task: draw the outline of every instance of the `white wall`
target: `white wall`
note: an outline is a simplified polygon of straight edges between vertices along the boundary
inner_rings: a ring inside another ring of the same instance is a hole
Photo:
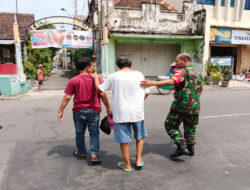
[[[220,6],[219,17],[220,18],[216,19],[216,8],[215,6],[211,6],[205,5],[204,8],[205,8],[207,13],[206,17],[205,34],[205,38],[204,43],[205,41],[204,51],[204,55],[203,64],[205,64],[209,57],[209,44],[210,28],[213,27],[224,28],[228,28],[244,30],[250,30],[250,11],[248,10],[243,10],[242,14],[242,20],[235,21],[235,8],[233,7],[228,7],[230,8]],[[202,7],[201,5],[197,5],[197,6],[200,10]]]

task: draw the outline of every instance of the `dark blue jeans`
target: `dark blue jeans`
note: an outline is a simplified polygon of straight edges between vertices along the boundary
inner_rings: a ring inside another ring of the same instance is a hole
[[[100,113],[97,112],[91,109],[83,109],[73,113],[73,118],[75,126],[76,136],[76,145],[78,150],[80,154],[88,152],[86,151],[85,140],[85,133],[87,127],[89,132],[90,138],[90,146],[91,152],[90,150],[90,155],[99,155],[99,149],[100,145],[99,140],[99,127]]]

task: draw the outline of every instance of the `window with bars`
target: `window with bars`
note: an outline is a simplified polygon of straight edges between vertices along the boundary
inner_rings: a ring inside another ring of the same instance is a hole
[[[234,0],[231,0],[230,7],[234,7]]]
[[[197,0],[197,4],[212,5],[214,6],[215,4],[215,0]],[[246,10],[250,10],[250,0],[245,0],[245,4],[244,9]],[[230,3],[230,7],[234,7],[234,2],[235,4],[234,0],[231,0]],[[221,0],[221,6],[225,6],[225,0]]]
[[[221,6],[225,6],[225,0],[221,0]]]
[[[245,0],[245,5],[244,9],[246,10],[250,10],[250,0]]]
[[[215,0],[197,0],[197,4],[211,5],[215,5]]]
[[[211,5],[215,5],[215,0],[197,0],[197,4]],[[247,6],[249,9],[249,2],[250,0],[246,0],[245,10]],[[233,7],[234,7],[234,0],[231,0],[230,2],[230,6]],[[225,6],[225,0],[221,0],[221,6]]]

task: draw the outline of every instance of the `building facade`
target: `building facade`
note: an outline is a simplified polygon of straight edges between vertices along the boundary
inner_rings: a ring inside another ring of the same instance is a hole
[[[1,95],[16,95],[23,91],[27,91],[27,87],[25,81],[24,75],[22,75],[23,69],[17,62],[17,56],[22,56],[16,54],[17,43],[14,39],[14,30],[13,25],[15,22],[15,13],[0,13],[0,91]],[[18,14],[16,18],[17,18],[17,23],[19,27],[20,40],[21,42],[18,48],[21,48],[21,53],[25,55],[24,47],[24,43],[26,39],[26,30],[27,29],[23,28],[28,26],[35,21],[33,14]]]
[[[97,68],[100,74],[109,74],[117,70],[115,63],[116,57],[120,55],[127,55],[131,58],[134,69],[140,71],[146,76],[167,75],[170,65],[174,61],[177,54],[181,52],[189,52],[198,68],[202,71],[203,53],[203,27],[197,26],[205,22],[205,13],[201,11],[195,12],[193,9],[194,5],[192,1],[183,1],[181,13],[163,0],[98,0],[92,3],[93,8],[90,14],[93,15],[93,26],[95,33],[95,48]],[[98,31],[103,34],[101,39]]]
[[[232,58],[232,65],[234,74],[239,74],[240,70],[243,68],[250,66],[250,20],[249,22],[250,14],[250,0],[197,0],[197,8],[200,9],[205,8],[207,13],[207,19],[205,27],[205,35],[204,56],[203,60],[204,64],[212,59],[217,58],[219,60],[225,58]]]

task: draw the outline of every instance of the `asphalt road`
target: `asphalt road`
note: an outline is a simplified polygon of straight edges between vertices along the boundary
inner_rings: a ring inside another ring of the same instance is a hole
[[[200,190],[250,190],[250,184],[250,123],[250,90],[236,90],[217,88],[207,88],[201,96],[201,106],[200,123],[197,130],[197,141],[195,157],[184,156],[178,161],[171,161],[168,155],[175,150],[175,146],[166,133],[163,124],[173,98],[172,95],[160,95],[153,92],[145,102],[145,122],[149,135],[145,142],[143,157],[145,164],[142,170],[138,171],[134,169],[132,173],[126,173],[117,168],[117,162],[122,161],[119,145],[113,142],[113,134],[108,136],[101,132],[101,155],[103,163],[97,166],[92,166],[88,158],[84,160],[78,160],[71,155],[74,148],[74,127],[72,117],[72,101],[65,111],[63,123],[56,120],[56,115],[63,93],[61,88],[52,91],[49,87],[40,94],[34,89],[29,93],[17,100],[0,100],[0,123],[3,127],[0,131],[0,190],[81,190],[90,189],[133,190],[139,189],[180,190],[185,189]],[[135,140],[131,144],[131,162],[135,163]],[[86,141],[87,147],[89,147],[89,139],[87,136]]]

